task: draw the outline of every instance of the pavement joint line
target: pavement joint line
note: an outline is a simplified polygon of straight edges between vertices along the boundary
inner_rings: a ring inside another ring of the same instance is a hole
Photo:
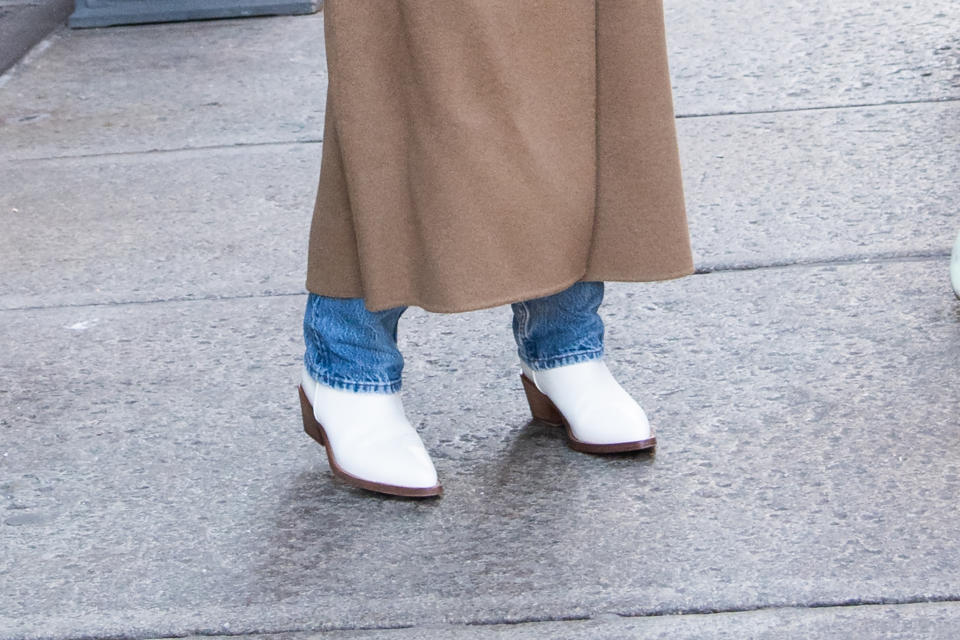
[[[96,302],[25,306],[21,307],[0,308],[0,312],[11,311],[25,311],[98,307],[113,307],[133,305],[144,305],[185,302],[196,302],[227,301],[260,298],[289,297],[296,296],[305,296],[309,293],[305,290],[294,292],[273,292],[230,295],[188,296],[139,300],[120,300]]]
[[[842,266],[858,264],[878,264],[902,262],[922,262],[950,258],[950,251],[933,251],[899,255],[860,256],[819,261],[815,260],[806,261],[802,260],[738,265],[700,266],[690,275],[705,275],[715,273],[733,273],[743,271],[797,267],[809,267]],[[110,307],[187,302],[227,301],[260,298],[306,296],[309,292],[303,291],[284,291],[230,295],[190,296],[136,300],[118,300],[97,302],[41,305],[34,305],[18,307],[0,308],[0,313],[9,312],[98,307]]]
[[[888,598],[884,597],[868,598],[853,598],[835,601],[814,601],[807,603],[794,603],[745,605],[741,607],[730,607],[722,609],[706,607],[694,607],[669,609],[633,614],[614,614],[624,618],[661,617],[695,615],[708,615],[734,613],[745,613],[759,611],[768,611],[818,609],[835,608],[839,609],[859,607],[898,606],[926,604],[960,604],[960,593],[939,596],[935,595],[919,597]]]
[[[776,109],[765,109],[746,111],[727,111],[696,113],[676,114],[676,119],[687,119],[712,117],[757,115],[826,110],[856,109],[878,107],[888,107],[918,104],[935,104],[960,102],[960,97],[947,97],[943,98],[893,101],[870,103],[859,103],[843,105],[825,105]]]
[[[864,264],[936,260],[950,257],[950,250],[931,250],[914,252],[889,252],[877,254],[863,254],[827,259],[799,259],[765,262],[720,263],[713,265],[708,264],[699,266],[695,269],[694,274],[720,273],[789,267],[826,266],[840,266],[854,264]]]
[[[485,626],[585,620],[594,620],[604,616],[613,615],[623,619],[632,619],[698,615],[708,615],[746,613],[762,611],[773,611],[835,608],[840,609],[859,607],[892,606],[930,604],[960,604],[960,594],[938,595],[919,597],[887,598],[883,597],[869,598],[853,598],[835,601],[813,601],[809,603],[773,603],[736,606],[723,608],[709,607],[681,607],[639,611],[635,613],[618,613],[614,611],[598,611],[591,615],[583,616],[528,618],[509,620],[493,620],[466,622],[450,626]]]
[[[162,148],[80,154],[71,154],[55,156],[20,157],[9,157],[1,159],[8,163],[33,162],[48,162],[52,161],[94,159],[114,157],[139,156],[147,156],[158,154],[190,153],[208,151],[217,151],[248,148],[253,147],[290,146],[302,144],[315,144],[322,143],[322,138],[306,138],[302,139],[256,142],[241,142],[226,144],[202,145],[190,147]]]
[[[10,163],[29,162],[52,162],[64,160],[91,159],[173,153],[187,153],[235,149],[251,147],[263,147],[322,143],[322,138],[306,138],[284,141],[245,142],[187,147],[163,148],[57,155],[53,156],[19,157],[15,156],[0,158],[0,162]],[[676,119],[690,119],[714,117],[743,116],[800,112],[898,106],[915,104],[926,105],[960,102],[960,97],[949,97],[939,99],[909,100],[871,103],[862,103],[846,105],[819,105],[781,109],[676,114]],[[0,81],[0,88],[5,84]]]
[[[418,625],[374,626],[310,627],[224,631],[202,630],[195,629],[181,632],[176,635],[136,634],[122,634],[69,636],[69,640],[170,640],[187,637],[241,637],[254,635],[259,636],[281,634],[324,634],[344,632],[418,630],[437,630],[491,626],[504,626],[528,624],[597,621],[607,619],[611,614],[622,620],[634,620],[646,618],[684,617],[698,615],[716,615],[773,611],[835,608],[846,609],[861,607],[922,605],[927,604],[960,604],[960,594],[955,595],[922,597],[854,599],[833,602],[826,601],[803,604],[763,604],[724,608],[695,607],[658,610],[634,614],[621,614],[605,611],[583,616],[548,616],[511,619],[496,619],[465,622]]]

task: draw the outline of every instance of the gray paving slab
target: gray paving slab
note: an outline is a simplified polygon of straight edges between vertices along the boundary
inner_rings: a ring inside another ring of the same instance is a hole
[[[498,625],[440,625],[390,630],[271,634],[255,636],[267,640],[363,640],[372,639],[395,640],[474,640],[503,639],[516,640],[554,638],[581,640],[663,639],[668,640],[778,640],[793,639],[814,640],[842,638],[853,640],[954,640],[960,624],[960,604],[953,602],[876,606],[829,607],[799,609],[793,608],[727,613],[655,616],[638,618],[625,618],[609,615],[589,620],[572,620]],[[245,640],[253,636],[239,636],[237,640]]]
[[[322,135],[326,66],[323,47],[322,13],[304,16],[112,28],[59,34],[41,58],[3,78],[0,94],[0,154],[21,158],[319,139]],[[670,0],[666,4],[670,53],[678,115],[684,115],[960,98],[960,40],[955,27],[956,9],[952,0],[924,0],[879,6],[866,0],[816,4],[700,0],[693,2]]]
[[[304,290],[307,236],[320,167],[321,145],[303,144],[225,149],[200,154],[180,152],[20,164],[0,173],[0,272],[0,306],[9,308],[56,304],[82,304],[129,300],[255,295]]]
[[[960,118],[960,102],[744,115],[680,120],[679,133],[691,237],[698,269],[717,269],[820,260],[949,253],[956,227],[960,227]]]
[[[50,160],[0,164],[0,264],[0,308],[302,292],[307,238],[320,164],[321,144],[293,144],[209,150]],[[807,261],[948,253],[960,220],[960,153],[960,102],[690,119],[680,120],[680,141],[692,242],[697,269],[710,270]]]
[[[302,295],[0,312],[0,532],[0,627],[8,638],[135,637],[509,622],[837,604],[960,599],[959,511],[960,309],[949,290],[946,258],[707,274],[655,284],[610,283],[604,308],[610,366],[647,409],[662,441],[656,455],[593,457],[565,448],[558,430],[528,421],[515,363],[507,307],[450,315],[410,310],[401,322],[401,345],[407,358],[404,399],[437,463],[447,493],[428,503],[378,497],[332,481],[321,451],[300,432],[293,382],[299,365]]]
[[[324,54],[322,13],[302,16],[286,16],[60,31],[53,35],[44,54],[0,79],[0,157],[47,157],[224,145],[316,140],[321,138],[327,80]]]
[[[676,109],[682,115],[805,108],[813,106],[922,101],[960,98],[960,34],[956,27],[960,16],[954,0],[923,0],[900,3],[878,3],[862,0],[820,3],[723,0],[665,0],[665,13]]]

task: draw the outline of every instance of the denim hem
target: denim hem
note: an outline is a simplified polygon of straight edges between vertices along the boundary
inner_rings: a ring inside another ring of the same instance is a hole
[[[402,380],[399,379],[387,381],[360,381],[347,379],[340,377],[333,376],[326,372],[318,370],[308,364],[307,367],[308,372],[312,378],[329,386],[338,389],[355,392],[394,393],[399,392],[402,387]]]
[[[532,370],[539,370],[548,369],[581,362],[602,358],[604,354],[604,348],[602,348],[572,352],[530,361],[524,358],[524,360]]]

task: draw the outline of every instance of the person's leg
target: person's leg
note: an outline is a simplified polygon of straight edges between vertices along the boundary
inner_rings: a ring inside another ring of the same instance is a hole
[[[580,451],[603,453],[653,448],[656,442],[643,409],[615,379],[604,361],[604,324],[598,312],[604,293],[604,282],[581,281],[556,294],[514,303],[513,327],[522,369],[521,381],[534,418],[550,423],[567,425],[570,446]]]
[[[435,468],[416,430],[406,417],[400,395],[403,358],[397,346],[398,320],[407,307],[399,307],[373,312],[366,309],[362,298],[339,298],[312,294],[308,296],[303,326],[305,352],[301,377],[301,398],[305,431],[326,448],[332,472],[353,485],[388,494],[422,497],[439,495],[441,491]]]
[[[598,312],[604,293],[604,283],[600,281],[581,281],[556,294],[511,304],[513,311],[513,329],[520,359],[535,371],[601,358],[604,352],[604,324]]]
[[[305,347],[304,364],[312,379],[338,389],[362,392],[394,393],[401,389],[401,377],[404,361],[397,345],[398,322],[407,307],[399,307],[373,312],[366,309],[362,298],[336,298],[309,293],[303,325]]]

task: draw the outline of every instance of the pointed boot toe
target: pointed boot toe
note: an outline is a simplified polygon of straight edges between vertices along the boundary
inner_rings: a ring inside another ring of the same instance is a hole
[[[652,449],[656,446],[656,439],[643,408],[617,383],[601,358],[536,372],[521,361],[521,380],[533,417],[546,423],[564,427],[568,445],[575,450],[591,453],[611,453]]]
[[[442,495],[442,490],[434,465],[416,430],[407,419],[398,393],[390,394],[355,392],[334,388],[312,379],[304,369],[299,392],[305,432],[325,448],[332,473],[350,485],[385,494],[409,497],[429,497]]]
[[[375,443],[365,442],[361,439],[346,441],[337,447],[337,463],[343,471],[355,478],[360,478],[381,486],[399,487],[407,490],[424,491],[428,492],[435,488],[439,488],[438,475],[428,453],[420,442],[413,442],[408,435],[401,437],[391,437]]]

